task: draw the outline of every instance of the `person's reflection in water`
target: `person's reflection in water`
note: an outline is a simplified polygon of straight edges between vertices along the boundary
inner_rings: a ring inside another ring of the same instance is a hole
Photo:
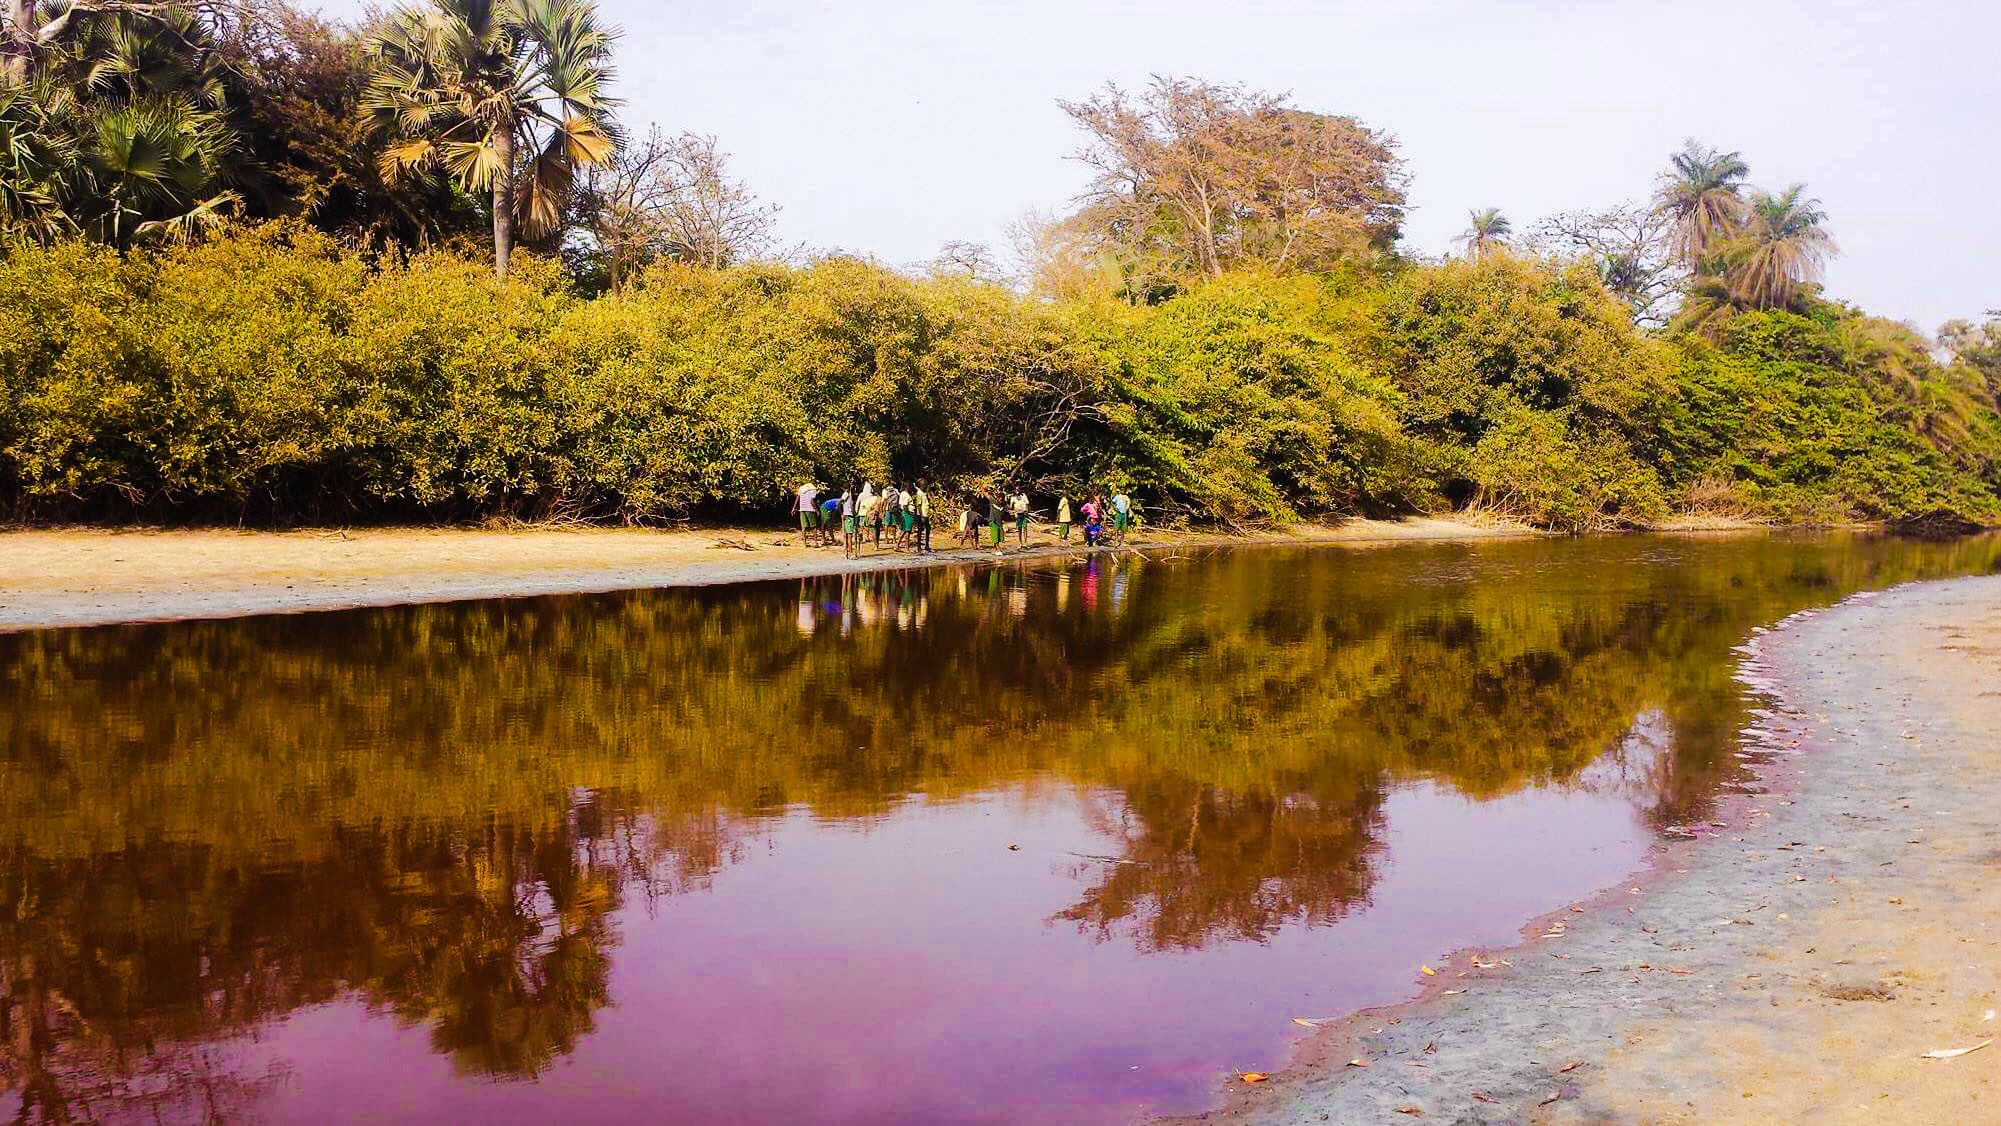
[[[813,600],[813,592],[808,583],[802,583],[796,614],[796,628],[802,637],[811,637],[814,633],[817,625],[815,604]]]

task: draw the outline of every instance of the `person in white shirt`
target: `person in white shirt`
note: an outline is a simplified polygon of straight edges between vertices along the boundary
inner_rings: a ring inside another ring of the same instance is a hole
[[[819,487],[811,482],[800,485],[796,491],[796,510],[802,535],[802,540],[805,546],[812,546],[819,515],[817,501]]]
[[[861,547],[859,535],[867,530],[877,519],[877,508],[879,499],[872,482],[865,481],[861,492],[856,499],[855,510],[858,523],[857,528],[858,533],[857,550]],[[876,537],[879,542],[879,526]]]
[[[1029,522],[1029,510],[1030,504],[1029,497],[1024,493],[1018,493],[1010,499],[1010,510],[1015,520],[1018,543],[1025,545],[1026,533]]]

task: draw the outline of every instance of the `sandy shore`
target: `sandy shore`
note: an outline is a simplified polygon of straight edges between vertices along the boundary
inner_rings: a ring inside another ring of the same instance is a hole
[[[52,530],[0,532],[0,631],[134,621],[230,616],[420,602],[718,583],[993,560],[994,550],[939,551],[929,557],[874,550],[847,560],[839,548],[805,547],[797,531],[730,529],[671,531],[640,529],[378,529],[281,532]],[[1439,519],[1301,526],[1248,538],[1196,533],[1149,533],[1132,541],[1141,550],[1249,542],[1378,543],[1415,540],[1474,539],[1533,534],[1518,526]],[[1081,550],[1081,529],[1066,549],[1049,527],[1032,531],[1027,548],[1008,547],[1006,557],[1049,555]]]
[[[1980,1121],[2001,1105],[2001,1042],[2001,981],[2001,580],[1991,576],[1900,588],[1790,619],[1749,646],[1743,677],[1775,700],[1749,741],[1762,750],[1761,794],[1736,799],[1722,821],[1660,851],[1650,871],[1596,899],[1530,924],[1515,951],[1454,955],[1416,1003],[1364,1013],[1315,1034],[1293,1066],[1267,1083],[1231,1092],[1235,1102],[1213,1118],[1267,1122],[1408,1122],[1416,1118],[1485,1122]],[[1922,1059],[1926,1051],[1980,1048],[1955,1058]]]

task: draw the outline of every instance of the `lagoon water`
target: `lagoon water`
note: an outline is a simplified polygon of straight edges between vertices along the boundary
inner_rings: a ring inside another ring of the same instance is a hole
[[[539,598],[0,636],[0,1114],[32,1119],[869,1122],[1117,1121],[1208,1106],[1230,1071],[1281,1067],[1305,1017],[1333,1016],[1414,994],[1417,966],[1457,947],[1512,944],[1526,920],[1618,882],[1668,827],[1704,819],[1718,796],[1747,784],[1733,650],[1753,628],[1863,588],[1996,569],[2001,543],[1825,536],[1608,538],[1342,549],[1259,548],[583,597]]]

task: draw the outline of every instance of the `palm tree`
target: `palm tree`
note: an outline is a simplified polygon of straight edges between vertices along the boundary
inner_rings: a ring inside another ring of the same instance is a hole
[[[1493,251],[1505,247],[1508,238],[1512,233],[1512,224],[1499,209],[1490,207],[1477,211],[1469,211],[1469,228],[1457,237],[1468,256],[1477,259]]]
[[[73,230],[121,247],[143,239],[190,237],[215,226],[241,199],[233,187],[249,173],[249,160],[238,135],[227,123],[221,54],[209,24],[191,7],[74,0],[67,3],[10,3],[9,18],[35,21],[32,40],[12,36],[0,89],[0,174],[5,214],[11,225],[36,238]]]
[[[1818,200],[1804,198],[1804,185],[1794,184],[1782,193],[1757,192],[1752,199],[1743,235],[1727,250],[1729,289],[1741,305],[1764,309],[1796,307],[1805,288],[1819,281],[1826,261],[1838,250],[1824,226],[1827,217]]]
[[[1733,237],[1745,220],[1748,208],[1742,192],[1749,167],[1738,152],[1721,153],[1704,147],[1691,139],[1673,156],[1656,193],[1656,204],[1673,222],[1672,248],[1679,260],[1695,269],[1722,243]]]
[[[90,231],[103,242],[122,247],[136,240],[189,241],[220,226],[227,212],[241,201],[237,193],[223,188],[224,160],[237,149],[237,139],[218,111],[205,109],[184,99],[153,97],[105,108],[93,116],[85,162],[98,204],[90,221]]]
[[[75,166],[78,148],[75,136],[51,119],[51,107],[46,88],[36,91],[23,86],[0,84],[0,226],[43,242],[76,229],[64,206],[64,175]]]
[[[617,131],[610,114],[617,102],[601,92],[614,75],[609,53],[617,32],[599,24],[591,0],[431,0],[395,10],[369,42],[373,72],[360,109],[375,129],[396,138],[381,157],[384,174],[393,179],[421,170],[441,168],[466,190],[490,197],[496,274],[505,278],[517,227],[533,239],[555,229],[578,169],[605,164],[617,150]]]

